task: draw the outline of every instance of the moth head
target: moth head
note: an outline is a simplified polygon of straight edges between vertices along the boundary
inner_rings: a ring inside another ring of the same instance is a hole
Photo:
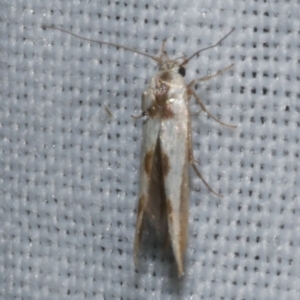
[[[185,67],[176,60],[167,60],[160,63],[159,66],[160,71],[171,71],[176,72],[182,76],[183,77],[185,77],[186,71]]]

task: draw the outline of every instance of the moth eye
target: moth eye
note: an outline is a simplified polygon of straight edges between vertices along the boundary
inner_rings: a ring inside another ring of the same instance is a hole
[[[186,71],[184,67],[180,66],[178,70],[178,73],[183,77],[185,77]]]

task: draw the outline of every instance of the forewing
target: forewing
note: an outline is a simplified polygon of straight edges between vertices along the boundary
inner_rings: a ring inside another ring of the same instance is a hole
[[[137,264],[137,258],[140,246],[140,242],[142,237],[143,228],[146,214],[151,217],[155,212],[151,212],[151,210],[156,209],[149,206],[149,197],[155,197],[156,190],[151,186],[156,183],[152,181],[155,177],[155,173],[160,172],[156,168],[154,163],[155,155],[157,155],[157,148],[158,136],[160,128],[160,119],[159,115],[155,115],[149,117],[143,124],[143,140],[141,152],[140,182],[140,187],[138,207],[138,213],[137,217],[135,238],[134,247],[134,256],[136,266]],[[145,111],[152,105],[154,100],[154,96],[151,89],[149,89],[143,94],[142,101],[142,110]]]
[[[174,94],[178,96],[172,100],[166,107],[167,112],[161,122],[161,129],[159,137],[161,148],[161,156],[164,181],[164,186],[166,201],[168,225],[168,229],[173,251],[177,265],[179,276],[183,275],[183,266],[184,254],[187,242],[188,214],[189,192],[189,172],[188,149],[189,127],[189,114],[187,104],[187,98],[186,94],[183,90],[182,93]]]

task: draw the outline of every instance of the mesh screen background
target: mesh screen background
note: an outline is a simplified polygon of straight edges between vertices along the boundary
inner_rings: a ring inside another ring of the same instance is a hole
[[[0,1],[1,34],[0,171],[0,214],[1,219],[0,268],[0,299],[299,299],[300,291],[299,178],[299,115],[300,111],[299,38],[299,1],[169,1],[48,1]],[[191,170],[189,245],[186,254],[185,277],[179,281],[173,259],[152,237],[146,238],[140,256],[138,274],[133,265],[133,248],[139,180],[141,129],[142,122],[131,117],[140,113],[140,96],[157,70],[154,62],[136,54],[79,40],[58,31],[41,29],[42,24],[60,26],[86,37],[120,43],[153,54],[158,53],[163,39],[167,38],[166,50],[172,58],[188,54],[216,42],[235,26],[235,32],[218,47],[203,53],[188,65],[187,82],[214,72],[234,63],[234,68],[222,75],[198,86],[197,93],[210,111],[225,122],[239,125],[234,130],[223,127],[202,113],[198,116],[199,107],[191,102],[194,153],[203,175],[213,188],[220,191],[225,197],[215,197]]]

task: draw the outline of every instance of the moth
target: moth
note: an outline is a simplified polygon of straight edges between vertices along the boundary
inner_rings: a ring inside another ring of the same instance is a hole
[[[160,56],[154,56],[117,44],[89,39],[57,27],[45,25],[42,27],[56,29],[81,39],[122,49],[146,56],[157,63],[159,71],[151,80],[149,87],[142,95],[142,114],[134,118],[143,118],[143,141],[141,151],[140,178],[140,185],[134,246],[134,259],[136,268],[138,264],[138,256],[144,228],[147,222],[164,235],[171,245],[177,266],[179,278],[184,274],[184,255],[187,244],[189,193],[189,166],[191,165],[198,176],[212,193],[217,195],[202,176],[195,163],[192,147],[191,126],[189,107],[189,101],[193,96],[203,111],[220,124],[231,127],[236,127],[224,123],[219,120],[208,111],[192,87],[197,83],[208,80],[221,74],[233,66],[233,64],[215,74],[194,80],[186,85],[184,78],[188,62],[202,52],[217,46],[233,32],[234,28],[220,40],[216,44],[197,51],[189,57],[181,57],[171,60],[165,52],[165,41],[163,42]]]

